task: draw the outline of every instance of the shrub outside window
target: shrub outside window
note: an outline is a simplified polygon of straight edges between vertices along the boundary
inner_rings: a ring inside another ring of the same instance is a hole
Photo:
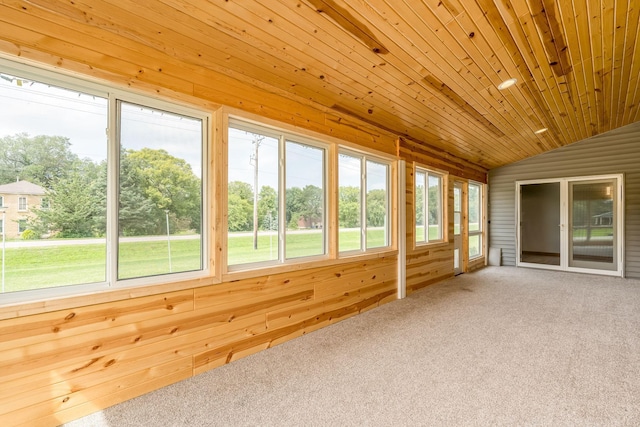
[[[415,171],[415,237],[416,243],[426,243],[443,241],[444,237],[443,216],[444,188],[444,179],[445,175],[422,168],[416,166]]]

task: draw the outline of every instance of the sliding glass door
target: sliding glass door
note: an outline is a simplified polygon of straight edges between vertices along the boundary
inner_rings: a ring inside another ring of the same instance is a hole
[[[520,261],[527,263],[560,266],[561,238],[560,228],[561,224],[560,182],[551,182],[549,183],[542,183],[522,184],[520,188]]]
[[[569,242],[569,266],[594,269],[611,270],[615,271],[617,267],[617,213],[616,198],[617,188],[615,179],[606,179],[582,182],[569,182],[570,213]]]
[[[622,275],[622,208],[621,204],[622,182],[622,175],[578,178],[567,178],[539,181],[525,181],[517,182],[518,206],[518,252],[517,265],[521,266],[616,275]]]

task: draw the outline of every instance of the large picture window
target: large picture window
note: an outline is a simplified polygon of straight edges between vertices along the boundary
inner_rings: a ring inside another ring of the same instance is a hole
[[[1,62],[0,67],[0,109],[4,112],[0,132],[0,193],[23,194],[21,198],[4,196],[4,214],[6,226],[2,293],[77,285],[116,285],[120,280],[191,271],[206,270],[203,240],[203,149],[206,140],[207,114],[146,98],[115,91],[107,87],[27,67]],[[13,240],[30,240],[28,245],[13,244]]]
[[[444,175],[419,167],[415,167],[415,237],[416,243],[423,243],[438,242],[444,240],[443,212],[444,190]]]
[[[202,269],[202,241],[201,234],[202,212],[202,119],[195,118],[125,102],[118,102],[120,130],[119,134],[118,241],[118,278],[122,279],[196,270]]]
[[[228,153],[227,264],[232,270],[234,266],[256,264],[279,264],[291,259],[324,255],[326,251],[325,223],[326,219],[326,149],[322,144],[289,134],[232,120],[229,126],[228,141]]]
[[[389,204],[390,196],[389,187],[390,168],[388,163],[361,154],[344,151],[339,153],[338,168],[338,188],[339,251],[343,253],[390,246],[389,229]]]

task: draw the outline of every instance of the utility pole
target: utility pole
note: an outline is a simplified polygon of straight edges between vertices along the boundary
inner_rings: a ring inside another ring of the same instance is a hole
[[[250,164],[254,166],[254,187],[253,185],[254,192],[253,215],[253,246],[254,250],[258,250],[258,180],[258,164],[259,148],[265,137],[256,135],[253,141],[254,148],[254,152],[250,159]]]

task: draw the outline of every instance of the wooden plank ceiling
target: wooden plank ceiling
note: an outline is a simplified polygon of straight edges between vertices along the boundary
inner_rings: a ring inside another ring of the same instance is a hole
[[[211,71],[260,88],[290,100],[363,120],[411,141],[429,145],[488,169],[494,168],[640,120],[640,85],[639,6],[636,0],[214,0],[50,0],[4,1],[0,7],[0,38],[17,46],[60,55],[77,51],[76,57],[102,57],[102,67],[145,69],[168,74],[179,64],[186,86]],[[496,86],[508,78],[517,78],[516,86],[500,91]]]

